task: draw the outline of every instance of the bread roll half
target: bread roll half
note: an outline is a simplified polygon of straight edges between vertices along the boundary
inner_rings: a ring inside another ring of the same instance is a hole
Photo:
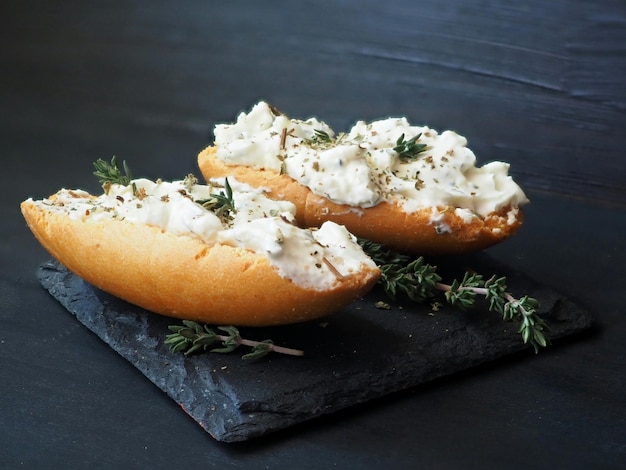
[[[349,132],[336,135],[327,124],[314,118],[304,120],[291,119],[261,101],[248,113],[241,113],[234,123],[216,125],[215,143],[198,154],[198,165],[205,178],[233,176],[257,188],[266,188],[270,197],[291,202],[296,206],[296,219],[301,226],[316,227],[328,220],[343,224],[356,236],[382,243],[395,250],[424,255],[454,254],[479,250],[503,241],[517,231],[523,220],[521,208],[528,200],[521,189],[508,174],[508,164],[496,161],[477,168],[473,152],[467,148],[465,138],[451,131],[438,132],[427,127],[411,126],[405,118],[391,118],[370,123],[359,121]]]
[[[379,270],[342,227],[331,225],[317,231],[305,232],[287,221],[289,213],[284,206],[271,206],[258,194],[248,200],[273,213],[255,225],[262,215],[241,214],[245,220],[222,222],[190,197],[193,193],[175,185],[164,193],[163,183],[137,179],[134,189],[114,185],[107,194],[97,198],[82,191],[63,190],[47,199],[36,201],[29,199],[21,204],[22,213],[36,238],[59,262],[91,284],[124,300],[163,315],[221,325],[248,326],[265,326],[295,323],[315,319],[332,313],[366,293],[377,281]],[[269,233],[263,231],[265,226],[271,227]],[[133,196],[139,190],[141,198]]]
[[[356,236],[384,244],[395,251],[424,255],[437,255],[458,254],[481,250],[499,243],[514,234],[522,224],[523,214],[517,205],[507,205],[485,217],[473,217],[469,220],[458,213],[454,206],[441,206],[424,208],[408,213],[396,204],[383,201],[375,206],[364,208],[335,203],[324,197],[316,194],[287,175],[275,171],[225,163],[216,156],[216,147],[208,147],[198,155],[199,168],[206,179],[231,175],[255,187],[266,189],[268,197],[292,202],[296,207],[296,221],[303,227],[318,227],[326,221],[333,221],[344,226]]]

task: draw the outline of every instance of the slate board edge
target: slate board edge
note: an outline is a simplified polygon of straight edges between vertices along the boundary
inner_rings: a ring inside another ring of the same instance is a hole
[[[111,344],[108,338],[92,326],[91,318],[87,321],[78,314],[80,304],[76,298],[69,299],[67,295],[69,289],[60,288],[62,283],[57,281],[64,279],[84,284],[81,292],[85,297],[79,302],[89,302],[100,310],[106,310],[94,293],[90,285],[70,272],[58,262],[52,260],[40,265],[37,276],[44,288],[85,326],[119,354],[127,360],[154,384],[172,399],[207,432],[215,439],[222,442],[238,442],[247,440],[290,427],[294,425],[393,393],[408,389],[447,376],[526,350],[529,348],[521,343],[516,347],[501,351],[453,366],[449,364],[445,370],[428,370],[421,374],[404,379],[400,377],[389,386],[374,391],[367,387],[360,390],[352,390],[350,397],[332,396],[331,402],[312,403],[308,411],[293,418],[277,413],[272,426],[266,425],[257,430],[254,417],[259,411],[247,413],[243,409],[240,421],[227,423],[221,419],[219,411],[207,409],[203,406],[188,408],[182,405],[184,400],[181,394],[185,388],[185,379],[181,377],[181,393],[174,392],[171,387],[165,387],[163,383],[145,369],[141,360],[134,354],[130,354]],[[553,339],[577,333],[589,327],[592,322],[590,315],[583,315],[573,327],[561,335],[556,335]],[[169,359],[172,363],[184,361],[184,356],[180,354],[170,354]],[[238,407],[230,400],[225,406]],[[48,276],[51,271],[57,272],[53,277]],[[265,413],[274,414],[273,410],[265,410]],[[216,388],[212,393],[220,393]],[[564,303],[570,303],[565,298]]]

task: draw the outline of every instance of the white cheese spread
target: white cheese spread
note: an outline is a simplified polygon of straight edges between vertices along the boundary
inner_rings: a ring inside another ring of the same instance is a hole
[[[423,209],[450,206],[458,209],[457,214],[467,221],[477,216],[482,218],[506,206],[518,207],[528,202],[524,193],[508,174],[509,164],[502,162],[492,162],[477,168],[475,154],[468,148],[466,139],[453,131],[438,132],[426,126],[413,126],[404,118],[390,118],[367,123],[359,120],[348,132],[337,135],[327,124],[314,118],[305,120],[291,119],[277,112],[262,100],[247,113],[241,113],[235,123],[216,125],[214,132],[217,156],[226,163],[280,171],[306,186],[313,192],[334,202],[364,208],[372,207],[383,201],[398,204],[407,213]],[[415,138],[423,150],[409,158],[400,150],[394,150],[398,145]]]
[[[305,288],[324,290],[332,288],[344,277],[362,270],[364,266],[375,267],[374,262],[366,256],[354,237],[344,227],[328,221],[318,230],[300,229],[293,224],[295,208],[291,202],[270,200],[263,191],[229,178],[234,208],[227,216],[218,216],[216,211],[205,208],[201,203],[216,194],[225,194],[225,179],[214,180],[208,185],[197,184],[193,179],[170,182],[135,179],[127,186],[112,184],[107,193],[95,198],[84,191],[61,189],[54,197],[34,202],[48,210],[65,214],[74,220],[81,220],[87,223],[96,223],[108,220],[123,220],[127,222],[154,226],[175,235],[197,237],[209,244],[219,243],[249,250],[265,256],[280,275]]]

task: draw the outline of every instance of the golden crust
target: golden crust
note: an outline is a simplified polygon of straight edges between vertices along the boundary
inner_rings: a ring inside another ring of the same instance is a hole
[[[129,302],[163,315],[215,324],[242,326],[265,326],[303,322],[330,314],[363,295],[374,285],[379,275],[375,268],[368,268],[357,274],[344,277],[333,290],[320,291],[303,288],[280,276],[264,257],[247,250],[223,245],[208,245],[197,238],[173,235],[155,227],[114,220],[97,223],[73,220],[62,214],[48,211],[29,200],[21,204],[22,213],[36,238],[54,257],[71,271],[97,287]]]
[[[508,206],[484,218],[475,218],[468,223],[455,213],[453,207],[439,207],[439,212],[443,213],[437,224],[431,222],[432,213],[430,208],[420,210],[407,214],[399,206],[384,202],[373,207],[364,209],[347,205],[336,204],[323,197],[316,195],[308,188],[286,175],[270,170],[257,169],[246,166],[226,164],[216,156],[217,148],[210,145],[198,155],[198,165],[206,180],[217,177],[232,176],[255,187],[263,187],[269,190],[268,197],[292,201],[297,207],[297,222],[302,226],[315,227],[328,220],[344,225],[354,235],[384,244],[393,249],[409,253],[427,255],[456,254],[480,250],[496,244],[513,235],[522,224],[522,211],[518,210],[515,218],[510,224],[508,214],[513,207]]]

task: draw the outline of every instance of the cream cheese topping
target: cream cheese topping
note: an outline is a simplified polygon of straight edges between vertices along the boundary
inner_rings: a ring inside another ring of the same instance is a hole
[[[509,164],[502,162],[492,162],[477,168],[475,155],[467,146],[467,139],[449,129],[440,133],[426,126],[413,126],[404,118],[389,118],[371,122],[359,121],[347,132],[338,135],[325,123],[314,118],[305,120],[291,119],[277,112],[265,102],[260,101],[247,113],[241,113],[233,124],[217,124],[214,131],[217,156],[228,164],[244,165],[283,172],[318,194],[336,203],[368,208],[385,201],[399,204],[407,214],[422,209],[450,206],[462,211],[457,214],[467,221],[476,216],[484,217],[506,206],[518,207],[528,202],[524,192],[509,175]],[[394,149],[402,137],[406,141],[418,136],[417,143],[427,146],[416,158],[404,159]]]
[[[115,220],[154,226],[175,235],[198,237],[208,244],[224,244],[249,250],[265,256],[280,275],[303,287],[325,291],[336,285],[342,277],[361,271],[365,266],[375,268],[375,264],[363,251],[354,237],[342,226],[329,221],[317,230],[302,229],[293,225],[295,207],[291,202],[270,200],[262,191],[228,177],[235,209],[228,217],[220,217],[213,211],[202,206],[200,202],[225,191],[225,179],[212,180],[207,186],[185,180],[168,182],[137,179],[127,186],[112,184],[107,193],[97,197],[81,190],[62,189],[51,198],[33,202],[51,211],[65,214],[72,219],[92,223]]]

